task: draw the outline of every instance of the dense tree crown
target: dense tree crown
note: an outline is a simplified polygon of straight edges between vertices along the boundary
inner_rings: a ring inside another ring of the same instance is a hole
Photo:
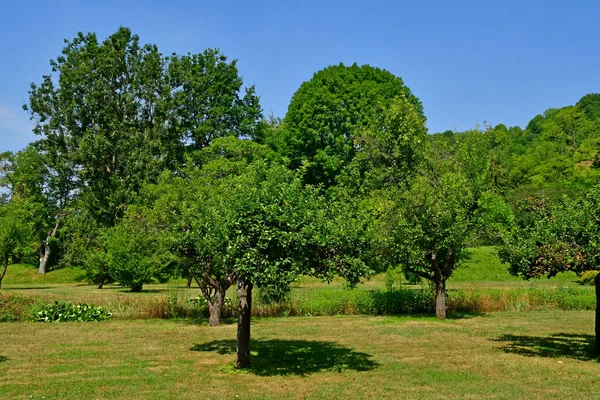
[[[323,183],[330,186],[346,164],[352,160],[356,151],[352,136],[356,130],[367,126],[398,97],[405,97],[424,120],[422,103],[404,84],[403,80],[387,71],[367,65],[359,66],[355,64],[348,66],[342,64],[328,67],[318,72],[308,81],[303,83],[293,96],[284,119],[282,151],[291,161],[292,168],[297,168],[304,162],[308,163],[306,179],[308,183]]]
[[[133,204],[144,186],[154,182],[165,169],[173,171],[194,160],[190,154],[209,145],[215,139],[228,136],[258,139],[262,128],[262,112],[253,87],[243,91],[235,60],[230,62],[217,49],[209,49],[199,54],[163,56],[155,45],[141,45],[139,37],[126,28],[122,28],[101,43],[94,33],[80,34],[72,40],[67,40],[61,55],[51,62],[51,74],[44,76],[41,84],[31,84],[29,102],[25,107],[35,124],[34,131],[40,138],[33,150],[40,162],[25,153],[16,157],[14,172],[10,173],[14,180],[30,178],[34,162],[41,163],[38,190],[29,189],[28,197],[46,203],[44,219],[39,212],[40,274],[52,249],[48,244],[58,236],[62,236],[72,261],[84,263],[90,246],[99,246],[95,230],[114,226],[124,214],[129,204]]]

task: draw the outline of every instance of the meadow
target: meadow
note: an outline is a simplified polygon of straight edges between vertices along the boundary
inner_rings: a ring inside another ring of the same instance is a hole
[[[256,319],[253,325],[252,368],[244,373],[233,370],[236,325],[228,323],[213,328],[187,320],[111,320],[99,323],[64,323],[42,324],[30,322],[0,324],[0,332],[4,345],[0,353],[0,397],[4,399],[34,398],[161,399],[262,399],[301,398],[324,399],[406,398],[415,399],[462,398],[598,399],[599,364],[592,354],[593,328],[593,311],[538,311],[534,312],[503,312],[467,316],[440,321],[430,316],[360,316],[269,318]]]
[[[252,332],[252,368],[244,373],[233,369],[236,329],[233,306],[220,327],[211,328],[189,299],[199,295],[198,288],[185,289],[185,280],[146,285],[142,293],[131,293],[116,284],[100,289],[86,283],[84,271],[74,268],[52,271],[40,277],[32,266],[11,265],[0,295],[5,300],[0,310],[0,319],[21,313],[20,321],[0,323],[0,399],[37,398],[160,399],[171,398],[248,399],[309,398],[406,398],[417,399],[454,398],[524,398],[537,399],[558,398],[585,399],[598,398],[599,361],[593,354],[593,289],[576,284],[576,275],[563,275],[551,280],[527,282],[509,275],[490,247],[477,248],[449,284],[449,319],[439,322],[429,311],[428,287],[408,284],[398,274],[379,274],[352,291],[339,280],[328,284],[304,277],[293,286],[290,302],[276,305],[256,303]],[[110,321],[82,323],[39,323],[26,320],[36,306],[56,300],[104,305],[114,313]]]

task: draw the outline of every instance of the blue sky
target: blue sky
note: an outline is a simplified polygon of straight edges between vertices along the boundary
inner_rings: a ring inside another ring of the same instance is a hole
[[[284,116],[290,99],[301,83],[311,78],[312,74],[328,65],[355,62],[384,68],[399,76],[423,102],[430,133],[452,129],[465,130],[483,122],[525,126],[529,119],[549,108],[573,104],[586,93],[600,92],[600,2],[596,0],[544,1],[535,0],[423,1],[245,1],[58,1],[3,2],[0,6],[0,97],[0,150],[18,150],[34,139],[28,117],[21,107],[26,102],[28,86],[50,72],[48,61],[59,55],[65,38],[72,39],[78,31],[95,32],[103,39],[121,26],[129,26],[146,43],[156,43],[164,54],[197,52],[216,46],[229,57],[238,59],[240,72],[246,85],[255,84],[266,114]]]

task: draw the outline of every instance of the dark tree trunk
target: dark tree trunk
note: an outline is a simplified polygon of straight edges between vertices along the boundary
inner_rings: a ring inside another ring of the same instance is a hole
[[[38,275],[43,275],[45,274],[47,270],[47,266],[50,258],[51,252],[51,248],[49,244],[48,245],[48,240],[47,240],[42,243],[42,246],[40,251],[39,260]]]
[[[192,280],[193,282],[193,278],[190,274],[188,277],[186,286],[188,289],[191,288]]]
[[[252,293],[253,284],[249,280],[240,279],[237,286],[238,308],[237,346],[235,367],[239,369],[250,367],[250,321],[251,315]]]
[[[6,260],[4,264],[2,274],[0,276],[0,287],[1,289],[2,282],[6,274],[8,266],[8,260]]]
[[[436,317],[440,319],[446,319],[446,280],[442,278],[443,279],[436,280],[435,285],[436,283]]]
[[[225,295],[225,290],[222,289],[224,288],[220,288],[215,290],[214,298],[209,302],[209,326],[218,326],[220,323],[220,319],[223,306],[223,302]]]
[[[132,293],[133,292],[140,292],[142,290],[143,284],[144,283],[136,283],[132,285],[130,289]]]
[[[105,276],[103,272],[100,276],[100,280],[97,288],[100,289],[102,289],[105,281]]]
[[[600,355],[600,272],[596,275],[595,282],[596,302],[595,321],[595,352]]]

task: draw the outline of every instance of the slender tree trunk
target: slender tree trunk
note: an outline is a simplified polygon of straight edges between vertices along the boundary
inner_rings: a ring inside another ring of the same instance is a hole
[[[600,273],[596,274],[595,283],[596,301],[595,324],[595,336],[596,334],[595,343],[596,343],[595,350],[597,354],[600,354]]]
[[[47,240],[42,243],[42,246],[40,251],[39,260],[38,275],[43,275],[45,274],[47,270],[47,266],[50,258],[51,252],[51,248],[49,244],[48,240]]]
[[[446,319],[446,280],[442,278],[435,281],[436,287],[436,317],[440,319]]]
[[[222,287],[215,290],[214,300],[213,298],[209,303],[209,326],[218,326],[220,323],[220,319],[223,306],[223,303],[225,292]]]
[[[60,221],[55,224],[55,225],[52,231],[48,235],[46,239],[42,244],[40,256],[40,261],[38,271],[38,275],[44,275],[47,270],[47,266],[50,258],[51,252],[50,240],[56,236],[58,232],[60,225]]]
[[[192,287],[191,286],[193,278],[190,274],[188,277],[186,286],[188,289]]]
[[[8,266],[8,260],[5,260],[3,270],[1,275],[0,276],[0,287],[1,289],[2,282],[6,274]]]
[[[237,287],[238,309],[237,347],[235,368],[240,369],[250,367],[250,321],[251,315],[252,293],[253,284],[249,280],[239,279]]]
[[[97,288],[100,289],[102,289],[104,284],[105,279],[105,275],[102,273],[100,276],[100,281]]]

